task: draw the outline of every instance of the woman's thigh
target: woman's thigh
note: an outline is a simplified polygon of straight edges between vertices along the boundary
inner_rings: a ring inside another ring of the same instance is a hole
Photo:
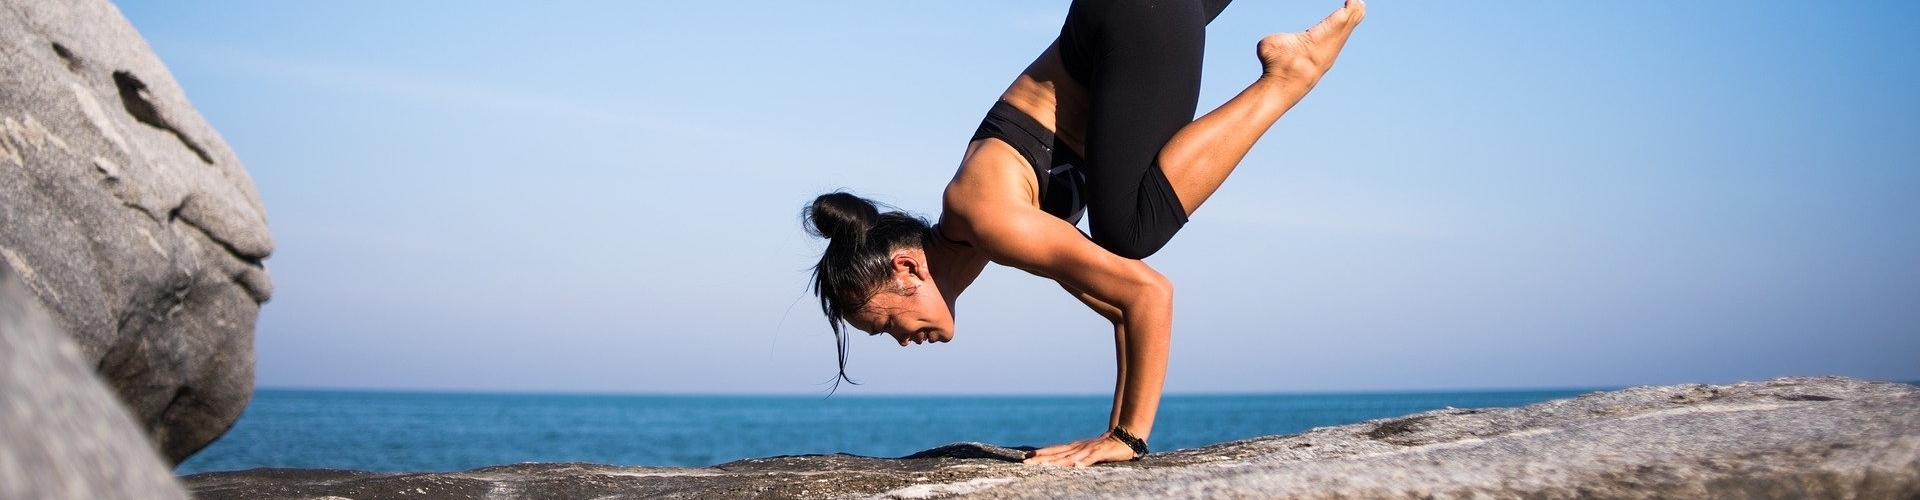
[[[1093,239],[1108,251],[1138,259],[1159,250],[1186,221],[1186,212],[1156,161],[1161,147],[1194,117],[1200,86],[1206,24],[1225,6],[1226,1],[1082,0],[1072,5],[1058,43],[1065,68],[1089,93],[1082,169],[1086,176],[1089,223]]]

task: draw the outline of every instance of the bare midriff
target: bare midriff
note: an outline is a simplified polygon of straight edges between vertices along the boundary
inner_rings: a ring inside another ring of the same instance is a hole
[[[1000,98],[1036,120],[1077,153],[1083,151],[1087,104],[1086,91],[1067,74],[1056,47],[1050,47],[1018,76]]]

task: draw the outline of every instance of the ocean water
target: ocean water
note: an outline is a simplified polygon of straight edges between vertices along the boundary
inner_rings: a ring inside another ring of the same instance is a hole
[[[1111,402],[1108,396],[895,397],[885,396],[675,396],[497,394],[332,391],[260,389],[230,432],[176,469],[179,474],[270,467],[331,468],[392,472],[451,471],[522,462],[589,462],[624,465],[706,466],[745,458],[838,452],[894,458],[953,442],[976,441],[1009,446],[1042,446],[1090,437],[1104,430]],[[1154,450],[1180,449],[1444,408],[1510,407],[1577,395],[1586,390],[1243,395],[1171,395],[1164,397],[1150,442]]]

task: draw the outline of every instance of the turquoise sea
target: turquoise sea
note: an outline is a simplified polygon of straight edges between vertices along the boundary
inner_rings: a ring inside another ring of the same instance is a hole
[[[954,442],[977,441],[1009,446],[1041,446],[1089,437],[1103,431],[1111,402],[1107,396],[683,396],[436,393],[261,389],[230,432],[176,469],[179,474],[270,467],[331,468],[379,471],[453,471],[518,462],[589,462],[624,465],[706,466],[745,458],[839,452],[878,457],[896,457]],[[1245,395],[1171,395],[1164,397],[1150,443],[1155,450],[1179,449],[1444,408],[1510,407],[1583,394],[1588,390]]]

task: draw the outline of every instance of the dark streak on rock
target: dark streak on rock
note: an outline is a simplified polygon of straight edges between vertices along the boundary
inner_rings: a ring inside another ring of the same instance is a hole
[[[78,73],[82,72],[84,65],[82,61],[70,50],[58,42],[52,42],[51,46],[56,55],[61,58],[67,69],[73,72]]]
[[[1381,424],[1366,433],[1369,438],[1376,440],[1381,440],[1414,432],[1423,428],[1425,422],[1435,417],[1429,416],[1414,416],[1416,417],[1403,418],[1389,421]]]
[[[142,123],[170,132],[207,164],[214,164],[213,160],[207,152],[183,132],[169,122],[157,107],[147,97],[147,85],[127,71],[117,71],[112,74],[124,107],[134,118]]]
[[[937,458],[972,459],[991,459],[1009,462],[1019,462],[1023,460],[1026,452],[1032,451],[1038,448],[1029,446],[1011,447],[1004,447],[980,443],[967,442],[951,444],[900,457],[901,460],[914,459]]]

